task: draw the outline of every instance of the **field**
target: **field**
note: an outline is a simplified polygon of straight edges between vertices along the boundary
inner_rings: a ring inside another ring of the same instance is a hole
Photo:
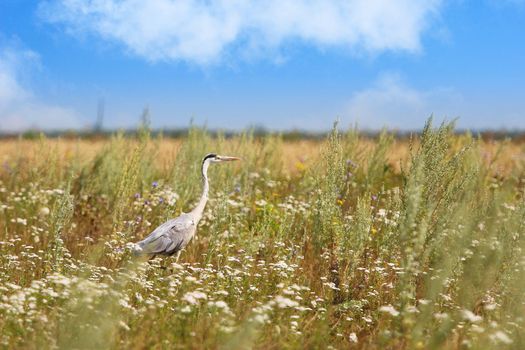
[[[116,134],[109,139],[92,140],[48,139],[0,141],[0,342],[2,348],[55,349],[132,349],[251,349],[525,349],[525,144],[508,141],[483,141],[469,134],[455,135],[451,124],[433,128],[429,122],[421,136],[399,141],[386,131],[376,138],[367,138],[356,130],[334,131],[323,141],[285,141],[279,136],[255,137],[248,132],[230,138],[210,136],[204,129],[192,128],[187,137],[178,140],[152,135],[145,126],[133,137]],[[211,197],[195,238],[178,259],[139,260],[132,258],[126,243],[141,239],[162,222],[192,209],[201,192],[200,161],[209,152],[242,157],[242,162],[210,166]]]

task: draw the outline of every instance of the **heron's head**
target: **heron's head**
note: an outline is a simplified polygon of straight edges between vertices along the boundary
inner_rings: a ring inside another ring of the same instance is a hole
[[[240,160],[240,158],[236,157],[219,155],[214,153],[209,153],[211,154],[207,154],[203,159],[203,163],[207,161],[208,159],[210,162],[211,163],[218,163],[232,161]]]

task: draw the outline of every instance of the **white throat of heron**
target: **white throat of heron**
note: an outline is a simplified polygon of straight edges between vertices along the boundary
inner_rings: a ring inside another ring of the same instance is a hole
[[[197,222],[201,219],[207,202],[208,201],[209,183],[207,174],[208,168],[211,162],[210,157],[203,162],[201,170],[202,173],[203,189],[201,197],[196,207],[191,212],[195,218]]]

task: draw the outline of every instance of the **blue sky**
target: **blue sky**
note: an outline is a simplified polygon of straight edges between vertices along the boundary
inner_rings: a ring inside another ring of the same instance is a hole
[[[88,128],[94,124],[98,99],[105,99],[105,128],[134,127],[144,107],[149,106],[153,127],[165,128],[189,126],[190,119],[213,128],[238,129],[249,126],[263,126],[273,129],[327,130],[336,118],[345,127],[357,122],[362,128],[420,129],[431,114],[438,120],[459,118],[458,127],[473,129],[525,129],[525,1],[521,0],[427,0],[347,0],[244,1],[162,0],[69,0],[47,1],[1,0],[0,5],[0,131],[18,131],[30,128]]]

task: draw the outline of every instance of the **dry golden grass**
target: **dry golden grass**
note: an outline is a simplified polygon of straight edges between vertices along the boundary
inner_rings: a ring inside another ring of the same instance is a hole
[[[491,164],[492,169],[495,176],[507,176],[514,170],[521,170],[525,156],[525,139],[521,142],[499,141],[483,141],[480,155],[487,164]],[[88,163],[109,143],[107,139],[88,140],[82,139],[75,140],[67,139],[46,139],[44,147],[49,148],[49,154],[59,158],[60,162],[66,164],[75,154],[83,164]],[[299,163],[307,165],[318,160],[323,141],[309,140],[283,142],[281,152],[286,169],[292,174],[302,167]],[[44,145],[37,141],[27,140],[2,139],[0,143],[0,162],[4,163],[17,160],[29,164],[34,164],[43,161],[41,149]],[[182,143],[180,139],[165,139],[158,143],[158,156],[155,160],[155,165],[160,169],[165,169],[172,164]],[[387,159],[390,166],[399,174],[402,164],[406,164],[410,154],[409,141],[405,140],[396,140],[387,151]],[[371,152],[375,145],[375,139],[363,139],[360,144],[363,153]],[[414,143],[417,147],[417,138]]]

